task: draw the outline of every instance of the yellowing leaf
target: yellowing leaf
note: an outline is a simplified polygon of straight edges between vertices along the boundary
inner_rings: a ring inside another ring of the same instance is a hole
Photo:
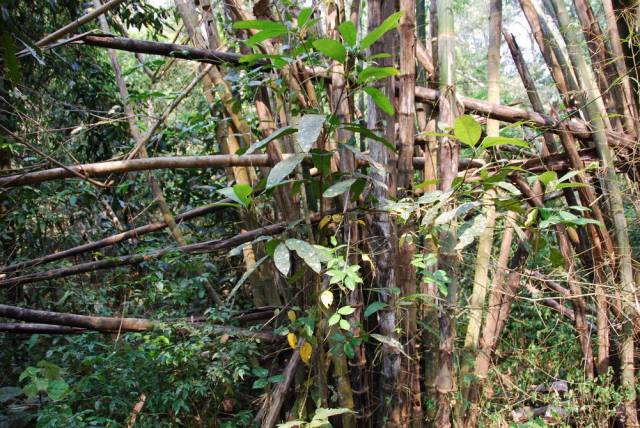
[[[300,347],[299,353],[301,358],[304,363],[308,365],[310,361],[310,359],[312,355],[312,346],[310,343],[306,342]]]
[[[297,345],[297,336],[293,333],[288,333],[287,335],[287,339],[289,346],[293,349],[295,349]]]
[[[333,293],[329,290],[325,290],[325,291],[321,293],[320,298],[321,303],[327,308],[329,308],[333,302],[334,298]]]
[[[295,311],[291,310],[290,309],[287,313],[287,315],[290,321],[295,321],[297,318]]]

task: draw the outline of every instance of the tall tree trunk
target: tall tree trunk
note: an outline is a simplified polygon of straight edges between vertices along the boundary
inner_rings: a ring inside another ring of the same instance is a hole
[[[374,250],[373,260],[377,270],[371,286],[378,291],[380,301],[385,303],[386,307],[377,314],[381,334],[397,341],[396,296],[393,291],[397,286],[398,236],[396,226],[391,216],[384,211],[371,214],[369,224],[371,246]],[[401,357],[399,350],[386,344],[382,344],[382,371],[379,385],[380,403],[377,419],[379,426],[399,427],[401,422],[401,395],[398,390],[400,373]],[[374,180],[373,196],[382,201],[395,198],[397,185],[396,156],[378,141],[370,141],[369,145],[371,158],[383,166],[384,171],[373,170],[371,175]],[[395,118],[382,111],[370,98],[369,105],[368,127],[384,134],[388,141],[395,141]],[[383,20],[394,12],[395,2],[391,0],[370,0],[369,5],[369,32],[381,24]],[[395,32],[388,32],[371,46],[371,54],[384,53],[393,55],[397,48]],[[392,101],[395,97],[395,79],[389,78],[378,84],[378,88]],[[379,60],[380,66],[393,66],[393,57]]]

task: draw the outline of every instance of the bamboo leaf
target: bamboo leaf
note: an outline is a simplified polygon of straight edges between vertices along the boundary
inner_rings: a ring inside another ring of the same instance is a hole
[[[245,20],[243,21],[234,22],[232,26],[234,30],[235,29],[253,29],[267,31],[284,30],[286,33],[287,27],[281,23],[273,21],[265,20]]]
[[[313,47],[324,55],[337,61],[341,63],[345,63],[347,53],[344,47],[338,41],[331,39],[320,39],[316,40],[312,43]]]
[[[281,161],[272,168],[267,179],[266,188],[268,189],[276,186],[280,184],[304,159],[306,155],[304,154],[296,154]]]

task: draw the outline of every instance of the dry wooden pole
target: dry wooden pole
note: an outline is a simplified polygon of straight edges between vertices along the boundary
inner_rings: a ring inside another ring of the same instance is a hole
[[[42,47],[55,41],[74,31],[79,27],[91,21],[124,2],[126,0],[112,0],[98,7],[79,18],[56,31],[48,35],[36,42],[36,46]]]
[[[102,176],[113,174],[159,169],[221,168],[233,166],[268,166],[272,165],[267,155],[259,154],[249,155],[220,155],[140,158],[136,159],[100,162],[33,172],[0,177],[0,188],[37,184],[42,182],[76,177],[75,171],[89,177]]]
[[[240,59],[242,55],[233,53],[214,51],[196,48],[186,45],[130,39],[125,37],[119,37],[108,35],[85,35],[78,40],[87,45],[150,55],[166,56],[180,59],[204,62],[214,64],[240,64]],[[267,64],[258,60],[258,65],[265,65]]]
[[[452,415],[453,403],[453,393],[457,389],[454,362],[454,347],[456,331],[454,322],[457,310],[458,288],[458,255],[454,248],[457,242],[455,227],[452,223],[439,237],[438,267],[446,272],[448,278],[446,302],[441,303],[439,320],[440,338],[438,375],[436,380],[437,400],[436,426],[449,427],[453,425],[460,426],[459,414]],[[438,33],[438,81],[440,94],[439,105],[439,122],[453,129],[455,118],[459,116],[455,88],[455,35],[453,5],[452,0],[437,0]],[[437,151],[438,166],[439,190],[445,191],[450,189],[458,172],[459,144],[454,138],[444,137],[440,139]]]

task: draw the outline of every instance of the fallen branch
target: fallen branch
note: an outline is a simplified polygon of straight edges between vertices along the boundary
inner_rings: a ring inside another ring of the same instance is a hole
[[[163,324],[163,321],[137,318],[99,317],[32,309],[0,304],[0,317],[8,318],[28,322],[26,323],[0,323],[0,331],[16,333],[76,334],[88,331],[96,331],[104,333],[112,333],[149,331]],[[255,338],[265,342],[272,343],[282,339],[281,335],[277,336],[270,332],[261,332],[233,326],[215,325],[210,327],[216,335],[226,334],[230,336]],[[181,321],[197,326],[203,322],[186,319]]]
[[[228,64],[240,65],[240,59],[244,55],[196,48],[186,45],[146,41],[108,35],[85,35],[77,40],[87,45],[150,55],[156,55],[196,61],[219,65]],[[267,63],[263,61],[258,61],[258,64],[266,65]]]
[[[277,234],[285,230],[288,225],[285,221],[275,224],[244,232],[230,238],[206,241],[183,246],[178,248],[174,247],[165,248],[151,252],[110,258],[98,261],[80,264],[70,267],[61,268],[0,280],[0,287],[9,287],[70,276],[88,272],[121,266],[138,264],[148,260],[156,259],[173,252],[191,254],[207,253],[232,248],[244,243],[249,242],[260,236]]]
[[[161,230],[167,227],[167,223],[165,221],[152,223],[119,233],[100,240],[84,244],[65,250],[38,258],[21,262],[6,266],[0,267],[0,273],[8,273],[66,258],[93,251],[117,244],[126,240],[136,238],[143,235]],[[225,199],[218,202],[190,210],[176,216],[175,218],[176,222],[184,221],[209,214],[218,210],[233,202],[231,199]]]

